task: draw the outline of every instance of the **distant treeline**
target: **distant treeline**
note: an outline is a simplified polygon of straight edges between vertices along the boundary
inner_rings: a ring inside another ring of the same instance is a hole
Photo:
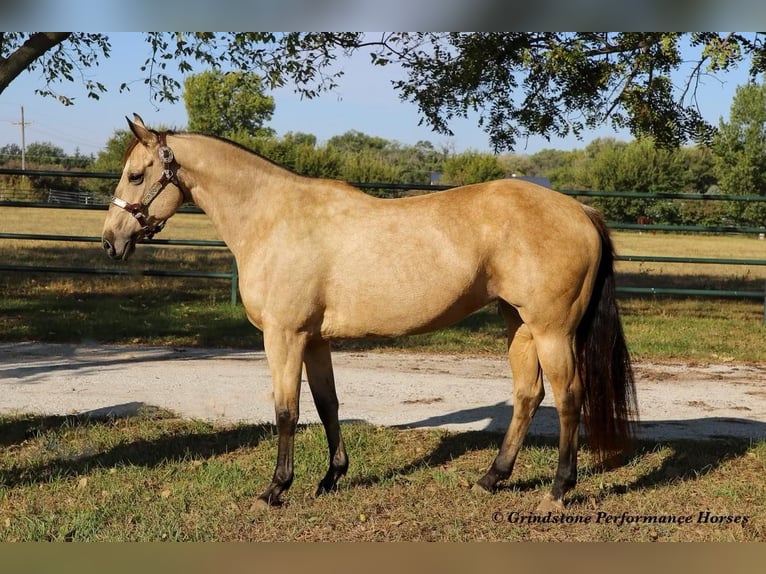
[[[363,183],[429,184],[458,185],[514,176],[546,177],[554,189],[644,192],[752,194],[752,190],[743,190],[721,184],[720,169],[714,150],[706,147],[659,148],[649,139],[624,142],[611,138],[596,139],[582,149],[567,151],[548,149],[532,154],[494,154],[472,151],[457,153],[445,146],[437,146],[428,141],[408,145],[355,131],[350,131],[319,144],[313,134],[288,133],[281,137],[256,137],[234,134],[231,138],[294,172],[313,177],[323,177]],[[602,209],[610,220],[628,222],[650,220],[658,223],[763,225],[766,213],[763,204],[742,205],[734,203],[610,198],[593,198],[591,203]],[[132,136],[126,131],[118,130],[97,157],[78,154],[70,157],[51,143],[33,143],[26,148],[27,169],[71,169],[101,172],[119,172],[125,147]],[[108,180],[82,180],[75,177],[35,177],[22,181],[21,176],[0,176],[0,188],[4,194],[24,186],[42,202],[51,190],[86,190],[95,194],[109,195],[115,184]],[[20,167],[20,148],[12,144],[0,147],[0,166]]]

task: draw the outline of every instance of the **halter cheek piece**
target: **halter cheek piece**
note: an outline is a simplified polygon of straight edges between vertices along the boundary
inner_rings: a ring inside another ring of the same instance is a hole
[[[136,219],[141,226],[141,230],[145,239],[150,239],[164,228],[167,220],[162,220],[155,224],[149,224],[146,212],[150,204],[169,183],[176,185],[183,195],[177,176],[175,160],[172,150],[166,144],[166,133],[158,133],[159,143],[159,157],[163,164],[163,171],[159,180],[153,184],[151,188],[144,193],[140,203],[129,203],[114,195],[109,202],[127,211]]]

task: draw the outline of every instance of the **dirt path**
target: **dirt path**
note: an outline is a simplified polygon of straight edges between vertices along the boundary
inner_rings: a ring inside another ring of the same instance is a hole
[[[187,417],[224,422],[272,422],[274,417],[267,363],[264,353],[237,350],[150,348],[22,343],[0,345],[0,412],[53,414],[106,413],[130,414],[145,404],[161,407]],[[333,354],[342,420],[359,420],[378,425],[398,425],[408,427],[440,427],[456,430],[505,430],[512,411],[510,373],[504,358],[363,352]],[[641,415],[640,436],[656,438],[693,438],[727,436],[766,438],[766,365],[654,363],[635,364]],[[539,434],[557,434],[558,424],[550,391],[546,383],[547,395],[530,431]],[[319,422],[306,383],[302,385],[301,422]]]

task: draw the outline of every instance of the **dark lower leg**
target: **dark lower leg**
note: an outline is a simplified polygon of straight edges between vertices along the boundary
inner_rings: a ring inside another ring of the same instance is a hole
[[[322,408],[317,405],[320,416],[324,425],[328,442],[329,454],[329,467],[324,477],[320,482],[316,493],[317,495],[336,490],[338,480],[347,473],[349,462],[342,437],[338,420],[336,403],[335,407],[325,407],[325,417],[322,413]]]
[[[268,358],[272,379],[278,436],[278,449],[276,463],[272,481],[258,499],[261,504],[276,505],[280,503],[280,497],[292,484],[294,473],[294,439],[299,416],[299,407],[301,371],[306,340],[302,334],[278,329],[264,329],[264,343]]]
[[[307,376],[314,401],[319,415],[325,429],[329,452],[329,467],[324,477],[320,482],[316,494],[318,495],[335,490],[339,479],[346,474],[349,463],[341,433],[338,415],[339,405],[336,392],[330,353],[329,343],[325,341],[318,341],[312,343],[307,347],[304,360],[306,366]]]
[[[578,430],[578,423],[570,420],[568,425],[562,425],[562,433],[560,439],[558,465],[551,492],[551,496],[554,501],[562,501],[565,494],[576,485],[577,475]],[[565,426],[569,427],[565,430]]]
[[[576,484],[577,470],[578,433],[583,394],[583,390],[577,371],[571,336],[551,336],[545,337],[537,337],[536,342],[540,362],[550,381],[559,417],[560,429],[558,464],[551,492],[544,497],[538,509],[542,510],[563,509],[563,497]]]
[[[282,410],[277,412],[278,446],[277,462],[271,483],[258,498],[269,505],[280,505],[280,497],[283,492],[290,488],[294,475],[294,463],[293,459],[295,431],[297,426],[298,415],[297,410]]]
[[[316,493],[318,495],[336,490],[337,486],[337,481],[346,474],[349,465],[348,458],[342,441],[342,439],[336,447],[330,446],[330,464],[327,472],[319,484]]]

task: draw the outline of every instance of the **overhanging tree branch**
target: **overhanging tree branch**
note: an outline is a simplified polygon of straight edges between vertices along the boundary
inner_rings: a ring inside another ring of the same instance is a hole
[[[54,33],[50,32],[38,32],[31,34],[27,40],[16,50],[0,62],[0,94],[4,91],[17,76],[27,69],[37,60],[53,48],[68,39],[73,34],[70,32]]]
[[[634,135],[653,135],[658,142],[676,146],[689,140],[707,141],[714,129],[688,99],[707,63],[707,72],[728,71],[747,57],[751,58],[750,72],[753,79],[766,69],[766,44],[760,34],[753,36],[738,33],[534,32],[457,33],[453,32],[384,32],[374,36],[360,32],[212,33],[153,32],[145,36],[152,51],[141,68],[152,100],[176,102],[182,78],[196,67],[259,73],[271,89],[291,84],[297,94],[309,99],[335,89],[344,73],[339,59],[364,51],[368,52],[372,66],[398,65],[406,76],[391,82],[400,99],[416,104],[423,122],[435,130],[449,135],[452,118],[474,116],[496,150],[513,149],[518,135],[562,136],[611,121],[613,126],[628,127]],[[102,34],[66,33],[10,33],[0,33],[0,93],[23,70],[42,67],[44,87],[35,91],[71,105],[73,99],[53,92],[49,85],[62,80],[74,81],[75,74],[109,56],[108,38]],[[674,87],[669,79],[681,66],[681,38],[701,55],[685,86]],[[95,97],[107,87],[80,74],[90,97]]]

